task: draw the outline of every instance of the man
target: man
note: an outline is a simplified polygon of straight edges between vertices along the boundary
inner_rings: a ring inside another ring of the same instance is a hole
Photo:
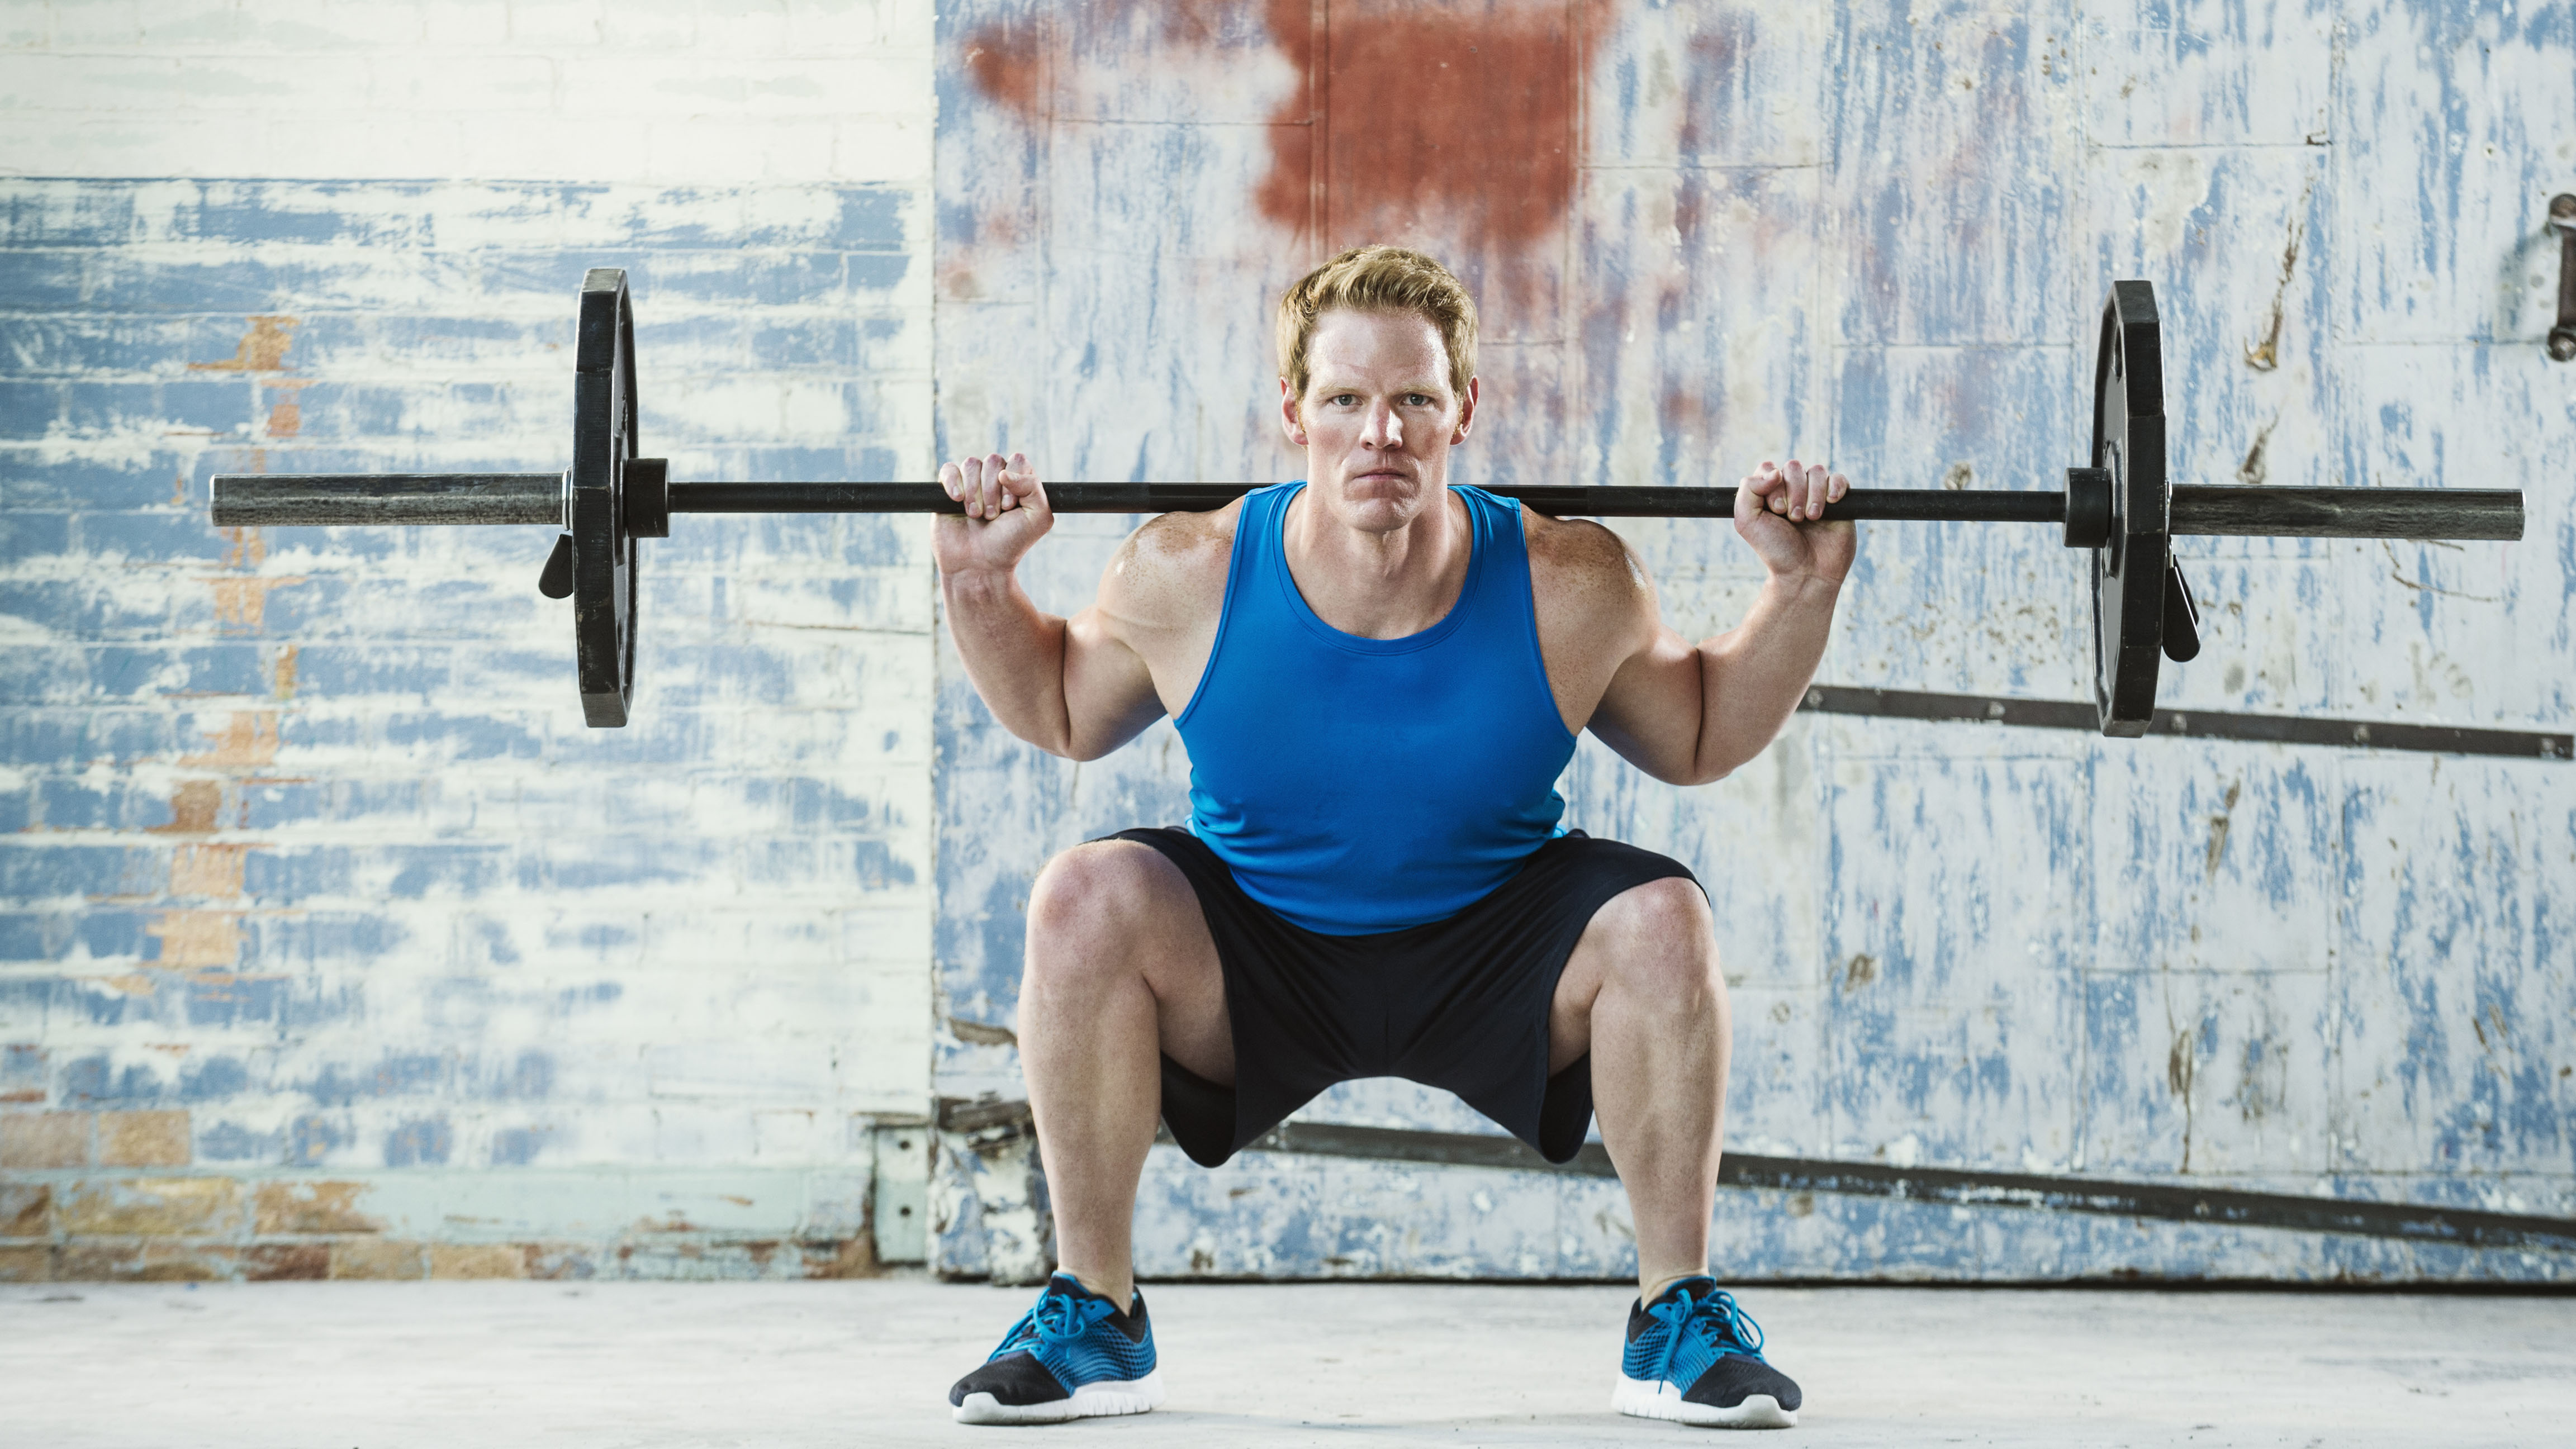
[[[1189,828],[1132,829],[1054,857],[1032,890],[1018,1031],[1062,1263],[1036,1305],[950,1394],[960,1421],[1008,1424],[1147,1411],[1162,1399],[1152,1337],[1130,1260],[1134,1194],[1159,1116],[1195,1162],[1216,1166],[1333,1082],[1392,1074],[1453,1091],[1555,1162],[1575,1154],[1594,1115],[1632,1206],[1640,1273],[1614,1406],[1631,1415],[1746,1428],[1794,1424],[1799,1388],[1760,1357],[1760,1331],[1706,1271],[1730,1031],[1708,900],[1684,865],[1627,845],[1561,832],[1555,782],[1585,727],[1655,778],[1688,785],[1720,779],[1768,745],[1809,685],[1856,542],[1849,525],[1814,521],[1848,482],[1819,468],[1765,463],[1739,492],[1734,522],[1770,575],[1742,625],[1695,647],[1661,624],[1650,580],[1615,535],[1594,523],[1548,519],[1446,477],[1476,415],[1475,311],[1463,285],[1421,253],[1369,246],[1344,253],[1293,286],[1280,303],[1281,423],[1308,460],[1307,480],[1260,490],[1214,513],[1157,517],[1126,540],[1089,608],[1067,620],[1037,610],[1013,570],[1052,523],[1041,482],[1023,457],[966,459],[941,470],[965,515],[938,519],[934,542],[951,629],[971,678],[1000,723],[1051,754],[1097,759],[1169,713],[1193,761]]]

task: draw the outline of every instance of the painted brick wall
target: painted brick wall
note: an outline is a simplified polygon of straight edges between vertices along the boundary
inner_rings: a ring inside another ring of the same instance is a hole
[[[641,714],[624,733],[579,727],[563,611],[533,593],[543,531],[216,533],[203,523],[204,478],[235,468],[562,466],[573,284],[588,264],[634,269],[647,445],[689,477],[917,477],[941,449],[1029,445],[1057,476],[1288,476],[1267,418],[1266,298],[1328,245],[1393,233],[1457,256],[1488,299],[1490,412],[1469,476],[1729,481],[1748,457],[1816,440],[1871,481],[2039,487],[2072,457],[2088,319],[2110,275],[2154,276],[2170,318],[2179,464],[2197,479],[2329,483],[2520,480],[2535,487],[2532,539],[2510,550],[2269,543],[2187,546],[2212,637],[2169,703],[2564,728],[2576,516],[2538,481],[2576,446],[2576,373],[2537,358],[2549,286],[2538,204],[2576,181],[2576,41],[2568,7],[2046,4],[2026,6],[1183,3],[841,2],[0,3],[0,974],[0,1271],[16,1277],[844,1273],[921,1247],[883,1205],[942,1211],[963,1262],[1030,1256],[1023,1138],[1001,1108],[930,1187],[921,1119],[935,1096],[1018,1095],[1011,1033],[1026,884],[1050,849],[1177,809],[1184,764],[1168,729],[1078,770],[1000,736],[937,643],[922,532],[912,523],[688,520],[648,557]],[[2560,767],[2172,741],[2131,745],[1893,722],[1804,718],[1765,760],[1711,791],[1665,791],[1587,747],[1567,783],[1575,823],[1675,852],[1719,886],[1742,1029],[1733,1123],[1738,1148],[2574,1213],[2575,775]],[[1625,1272],[1624,1208],[1606,1182],[1254,1154],[1213,1175],[1157,1154],[1138,1225],[1148,1272],[1551,1276]],[[1719,1242],[1738,1275],[2551,1278],[2557,1260],[2374,1241],[1766,1193],[1726,1194]],[[2084,602],[2064,555],[2034,533],[1874,528],[1825,677],[1853,684],[2074,697]],[[1685,629],[1731,621],[1756,576],[1703,526],[1632,527]],[[1078,607],[1122,525],[1070,520],[1029,571],[1041,600]],[[1318,1103],[1320,1119],[1482,1131],[1456,1103],[1374,1082]],[[1440,129],[1368,109],[1411,36],[1458,72],[1405,93]],[[1368,184],[1429,144],[1463,168],[1414,191]]]
[[[1480,287],[1492,342],[1466,480],[1729,483],[1762,457],[1826,455],[1868,485],[2051,488],[2082,457],[2097,312],[2112,277],[2150,277],[2163,305],[2177,476],[2195,482],[2528,487],[2530,535],[2512,547],[2189,539],[2178,550],[2202,601],[2208,645],[2162,692],[2174,707],[2560,729],[2576,711],[2576,515],[2559,480],[2576,441],[2576,371],[2541,354],[2557,272],[2545,201],[2576,186],[2576,11],[2460,4],[1599,5],[1546,0],[1146,4],[977,0],[941,11],[937,342],[942,450],[1026,447],[1052,478],[1294,477],[1271,416],[1270,299],[1330,249],[1376,239],[1430,246]],[[1715,788],[1666,789],[1587,743],[1565,781],[1570,824],[1675,853],[1712,885],[1737,1007],[1730,1143],[1777,1156],[2113,1177],[2575,1214],[2576,770],[2560,765],[1802,716],[1764,757]],[[1259,1153],[1206,1174],[1158,1148],[1138,1228],[1148,1273],[1540,1276],[1628,1272],[1625,1208],[1611,1183]],[[1724,1194],[1717,1251],[1731,1273],[1996,1279],[2132,1273],[2325,1279],[2565,1277],[2565,1257],[1748,1191]],[[1167,724],[1099,763],[1050,761],[996,730],[951,660],[939,689],[941,1090],[1008,1093],[1027,885],[1048,853],[1124,825],[1182,819],[1186,762]],[[2089,616],[2080,564],[2040,528],[1870,526],[1821,678],[1830,683],[2057,699],[2088,696]],[[1761,574],[1721,524],[1624,522],[1678,627],[1703,636],[1738,619]],[[1328,1093],[1315,1120],[1492,1132],[1454,1100],[1386,1082]],[[1046,607],[1079,608],[1125,526],[1070,520],[1025,571]]]
[[[0,328],[0,1038],[0,1272],[14,1277],[831,1274],[918,1252],[929,1046],[931,590],[919,526],[864,518],[687,519],[646,552],[638,720],[621,732],[584,729],[572,681],[569,608],[535,592],[547,530],[213,530],[203,512],[214,471],[564,467],[569,457],[573,296],[586,266],[627,266],[637,304],[642,440],[686,478],[889,478],[929,466],[929,5],[263,4],[8,5],[0,24]]]

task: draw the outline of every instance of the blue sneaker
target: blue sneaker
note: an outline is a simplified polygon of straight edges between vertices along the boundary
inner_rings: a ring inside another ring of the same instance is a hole
[[[1051,1277],[1034,1308],[1017,1321],[982,1366],[955,1383],[949,1395],[957,1422],[973,1424],[1051,1423],[1084,1417],[1143,1413],[1164,1399],[1151,1332],[1141,1292],[1123,1313],[1110,1299],[1091,1292],[1068,1274]]]
[[[1797,1385],[1762,1358],[1762,1329],[1709,1277],[1694,1277],[1670,1287],[1651,1303],[1631,1305],[1620,1384],[1614,1396],[1614,1408],[1622,1414],[1704,1426],[1735,1428],[1782,1428],[1794,1426],[1802,1398]]]

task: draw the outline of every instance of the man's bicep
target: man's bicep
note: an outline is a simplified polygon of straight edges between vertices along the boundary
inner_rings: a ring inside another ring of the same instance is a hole
[[[1111,619],[1096,605],[1081,611],[1068,620],[1063,667],[1063,689],[1070,737],[1076,758],[1097,758],[1141,732],[1165,712],[1146,661],[1121,636]]]
[[[1640,647],[1630,654],[1613,674],[1590,728],[1624,758],[1659,779],[1680,784],[1696,780],[1695,765],[1705,701],[1701,651],[1659,621]]]

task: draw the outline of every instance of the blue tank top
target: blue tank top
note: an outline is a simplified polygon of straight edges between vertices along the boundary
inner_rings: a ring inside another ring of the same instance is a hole
[[[1283,523],[1303,481],[1256,490],[1242,502],[1217,638],[1194,696],[1175,721],[1191,762],[1192,832],[1226,862],[1245,893],[1297,925],[1332,936],[1385,932],[1448,918],[1501,885],[1556,829],[1564,804],[1554,787],[1577,742],[1564,727],[1541,661],[1519,507],[1474,487],[1456,487],[1472,523],[1471,558],[1459,600],[1436,625],[1403,639],[1367,639],[1331,628],[1305,602],[1286,564]]]

